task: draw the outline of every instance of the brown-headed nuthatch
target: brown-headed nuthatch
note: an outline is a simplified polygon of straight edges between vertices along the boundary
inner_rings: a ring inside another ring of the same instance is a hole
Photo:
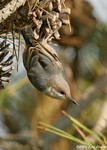
[[[71,98],[70,88],[68,84],[64,78],[63,73],[63,69],[62,65],[59,60],[58,56],[55,50],[44,41],[46,40],[38,41],[36,40],[32,28],[26,27],[23,29],[22,30],[22,35],[24,38],[26,43],[26,47],[23,54],[23,62],[27,72],[27,75],[30,81],[39,91],[43,92],[49,96],[54,98],[57,99],[70,100],[74,103],[77,104],[77,102]]]

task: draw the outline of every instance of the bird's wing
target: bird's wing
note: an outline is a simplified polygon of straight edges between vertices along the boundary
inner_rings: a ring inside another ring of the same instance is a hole
[[[41,55],[42,54],[48,58],[51,62],[51,64],[52,62],[54,67],[55,65],[58,69],[63,70],[63,68],[58,56],[55,50],[45,42],[46,43],[42,42],[44,43],[40,42],[38,44],[38,51]]]
[[[35,50],[35,47],[27,47],[23,54],[23,63],[27,71],[28,70],[32,67],[32,66],[35,60],[37,63],[39,56],[38,57],[38,52],[39,51]],[[34,56],[38,58],[36,59],[34,59]]]
[[[52,74],[56,74],[60,72],[62,72],[62,68],[61,68],[57,65],[54,63],[52,63],[54,62],[50,60],[50,58],[40,53],[39,54],[39,62],[45,72],[48,76],[51,76]]]
[[[42,50],[43,51],[47,53],[56,60],[59,60],[58,54],[56,52],[47,42],[43,40],[44,41],[39,42],[39,46],[41,46]]]

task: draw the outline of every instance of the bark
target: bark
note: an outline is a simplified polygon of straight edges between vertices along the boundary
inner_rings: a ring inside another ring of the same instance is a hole
[[[18,30],[26,25],[31,23],[31,19],[29,19],[28,15],[29,9],[28,4],[26,0],[11,0],[8,4],[4,4],[1,9],[0,12],[0,34],[11,32],[13,28],[15,31],[19,31]]]
[[[8,17],[12,14],[21,6],[25,4],[26,0],[19,0],[21,1],[17,0],[13,0],[5,6],[1,11],[0,9],[0,17],[1,15],[0,19],[0,23],[4,22]]]

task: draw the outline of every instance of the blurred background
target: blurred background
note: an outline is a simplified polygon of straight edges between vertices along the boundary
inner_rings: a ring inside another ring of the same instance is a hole
[[[79,104],[79,106],[75,106],[69,102],[64,101],[60,101],[54,100],[48,97],[43,95],[35,89],[27,79],[26,72],[23,66],[22,61],[22,55],[24,48],[22,43],[18,65],[18,72],[17,69],[17,64],[15,59],[14,64],[15,68],[11,77],[11,83],[5,84],[5,89],[0,91],[0,146],[1,150],[10,150],[14,149],[19,150],[41,150],[39,149],[48,150],[72,150],[76,149],[77,143],[66,139],[56,135],[52,133],[49,133],[38,128],[38,122],[41,121],[52,125],[65,131],[66,131],[75,136],[81,138],[78,134],[75,129],[72,125],[72,122],[61,113],[61,110],[65,110],[69,114],[88,127],[88,128],[103,134],[106,141],[107,133],[107,122],[106,124],[107,117],[106,113],[107,109],[107,0],[71,0],[66,0],[66,6],[70,8],[71,10],[70,20],[71,24],[71,33],[68,26],[64,26],[60,30],[61,39],[53,42],[58,44],[53,46],[58,53],[64,67],[64,70],[71,88],[71,92],[73,97]]]

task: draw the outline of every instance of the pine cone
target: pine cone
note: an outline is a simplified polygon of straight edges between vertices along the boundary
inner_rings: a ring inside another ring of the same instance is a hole
[[[9,57],[8,55],[9,53],[9,49],[8,48],[10,44],[5,44],[5,39],[4,41],[0,43],[0,89],[4,88],[3,83],[4,82],[9,82],[8,78],[11,76],[11,71],[13,70],[12,66],[13,60],[13,55],[12,53]]]

